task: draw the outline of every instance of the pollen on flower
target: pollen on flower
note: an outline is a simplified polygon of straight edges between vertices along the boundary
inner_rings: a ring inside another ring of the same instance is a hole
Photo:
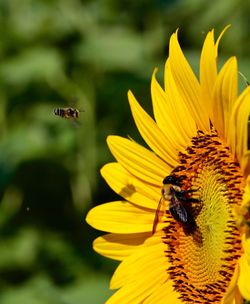
[[[174,289],[180,293],[180,297],[184,302],[207,303],[216,303],[221,300],[234,273],[237,262],[242,253],[241,236],[233,214],[234,207],[240,205],[242,200],[244,183],[238,162],[233,158],[229,149],[219,138],[216,131],[212,129],[211,133],[207,134],[200,131],[192,139],[192,145],[187,148],[185,153],[179,153],[180,163],[171,173],[182,178],[182,189],[186,191],[193,189],[193,193],[200,203],[191,204],[191,208],[196,224],[196,229],[191,235],[186,233],[180,224],[167,211],[165,233],[163,240],[168,247],[165,253],[172,265],[168,270],[170,276],[174,282]]]

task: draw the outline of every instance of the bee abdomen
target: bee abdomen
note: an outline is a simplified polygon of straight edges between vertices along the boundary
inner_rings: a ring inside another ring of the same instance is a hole
[[[60,108],[56,108],[55,107],[54,112],[55,115],[63,117],[64,115],[64,110]]]

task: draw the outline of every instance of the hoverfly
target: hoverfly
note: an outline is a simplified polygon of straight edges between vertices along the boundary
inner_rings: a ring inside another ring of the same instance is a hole
[[[181,189],[181,183],[180,179],[173,175],[168,175],[170,176],[165,177],[163,181],[162,196],[158,204],[153,225],[152,233],[154,234],[157,225],[159,221],[159,217],[158,215],[160,211],[162,203],[165,200],[169,201],[169,211],[174,219],[178,222],[181,223],[184,230],[186,234],[190,234],[194,231],[196,227],[196,223],[190,209],[190,203],[199,202],[199,200],[195,198],[189,197],[188,193],[194,190],[186,191]]]
[[[64,108],[55,108],[54,110],[54,114],[57,116],[59,116],[66,119],[71,119],[75,121],[80,116],[80,112],[85,112],[82,110],[80,110],[74,107],[66,107]],[[75,104],[78,100],[78,97],[74,96],[72,96],[71,99],[71,103]]]
[[[79,117],[81,111],[75,108],[67,107],[69,108],[55,108],[54,110],[54,114],[63,118],[70,119],[75,119]]]

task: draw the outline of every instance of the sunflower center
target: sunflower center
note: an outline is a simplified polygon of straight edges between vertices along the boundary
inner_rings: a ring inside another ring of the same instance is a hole
[[[201,287],[218,280],[218,270],[221,265],[221,252],[223,252],[226,235],[225,232],[229,220],[231,219],[230,214],[230,208],[225,185],[220,182],[220,173],[217,172],[208,168],[205,168],[198,176],[196,180],[196,184],[200,188],[199,192],[202,205],[201,209],[196,218],[197,227],[198,227],[194,234],[194,239],[188,240],[188,239],[180,244],[180,249],[185,263],[190,272],[194,284]]]
[[[233,276],[238,259],[242,252],[240,234],[236,225],[232,212],[235,205],[239,205],[243,195],[243,180],[239,165],[232,157],[230,151],[220,140],[214,130],[211,134],[198,133],[192,140],[192,147],[187,148],[186,153],[180,153],[180,161],[181,165],[173,170],[173,175],[181,178],[181,189],[190,194],[187,202],[181,201],[183,207],[189,210],[195,222],[195,229],[188,234],[184,224],[175,220],[167,210],[166,217],[166,227],[164,228],[165,236],[163,240],[168,246],[166,254],[172,265],[168,270],[170,276],[174,283],[174,287],[180,294],[185,303],[217,303],[221,300]]]

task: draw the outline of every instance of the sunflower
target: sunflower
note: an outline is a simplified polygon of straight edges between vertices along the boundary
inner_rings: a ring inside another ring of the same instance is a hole
[[[120,262],[111,280],[110,289],[119,289],[108,299],[107,303],[143,303],[147,304],[174,303],[241,303],[246,299],[250,300],[250,249],[249,226],[250,186],[250,152],[248,148],[248,123],[250,111],[250,89],[248,85],[238,97],[238,72],[236,57],[230,57],[218,72],[217,65],[218,46],[225,29],[215,42],[213,29],[205,37],[200,59],[200,81],[194,74],[179,45],[177,31],[171,36],[169,46],[169,57],[165,63],[164,90],[156,79],[157,69],[152,73],[151,90],[154,120],[145,112],[129,90],[128,97],[133,117],[140,133],[150,150],[129,139],[110,135],[107,140],[109,147],[117,162],[106,164],[101,170],[102,175],[110,187],[124,199],[103,204],[90,210],[86,219],[92,227],[109,233],[94,240],[93,248],[100,254]]]

